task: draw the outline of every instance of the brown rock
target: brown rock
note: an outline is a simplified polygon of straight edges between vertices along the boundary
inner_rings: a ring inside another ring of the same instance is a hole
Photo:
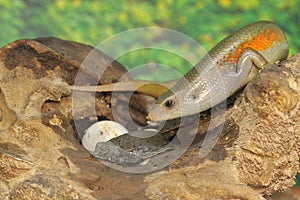
[[[219,144],[224,145],[223,140],[234,139],[234,144],[225,147],[227,153],[224,161],[219,161],[215,163],[210,163],[209,170],[204,168],[204,162],[194,167],[185,167],[172,171],[168,171],[151,175],[145,179],[150,184],[146,191],[147,195],[150,199],[161,199],[161,197],[171,199],[175,199],[180,196],[186,199],[257,199],[261,198],[260,194],[271,194],[277,191],[281,191],[286,190],[292,187],[294,183],[294,179],[299,167],[299,97],[299,72],[300,54],[291,58],[291,61],[286,61],[282,67],[272,66],[266,69],[254,80],[248,85],[244,91],[244,95],[237,100],[234,107],[227,110],[225,127],[223,129],[219,139],[219,143],[214,148],[217,153],[212,152],[206,158],[215,161],[218,155],[222,154],[222,148],[217,148]],[[185,162],[193,165],[193,160],[197,159],[195,153],[186,153],[193,156],[189,156]],[[252,188],[249,193],[239,194],[239,191],[248,191],[244,189],[235,188],[246,184],[248,189]],[[223,133],[229,129],[231,134],[238,130],[238,134],[230,135]],[[198,134],[202,132],[202,127],[199,126]],[[210,174],[216,169],[219,171],[214,174]],[[235,126],[239,129],[230,129]],[[224,176],[224,180],[220,180]]]
[[[80,144],[80,138],[86,127],[99,119],[114,119],[111,110],[111,106],[116,106],[121,122],[127,123],[126,103],[130,97],[125,93],[120,93],[111,103],[111,95],[108,93],[81,95],[76,96],[81,101],[75,117],[72,105],[73,96],[69,86],[75,83],[76,74],[80,71],[82,76],[76,84],[88,85],[110,83],[118,80],[126,71],[124,67],[99,51],[94,52],[98,59],[93,62],[85,62],[85,58],[93,48],[79,43],[51,38],[43,38],[34,40],[20,40],[8,45],[0,50],[0,93],[0,199],[7,199],[179,199],[262,199],[262,195],[292,188],[294,177],[298,170],[300,149],[299,133],[300,125],[299,114],[300,55],[295,56],[284,62],[281,67],[273,66],[264,70],[256,79],[249,84],[233,105],[228,107],[224,126],[217,123],[210,127],[211,119],[206,112],[201,119],[198,127],[194,128],[185,123],[181,128],[187,135],[193,131],[197,132],[195,142],[182,157],[161,171],[143,174],[132,174],[118,171],[108,167],[91,156]],[[144,95],[135,94],[131,102],[131,116],[141,124],[145,123],[145,114]],[[209,126],[208,135],[219,129],[222,133],[216,137],[216,144],[205,158],[199,158],[199,147],[204,145],[203,140]],[[98,76],[105,68],[105,74],[98,82]]]

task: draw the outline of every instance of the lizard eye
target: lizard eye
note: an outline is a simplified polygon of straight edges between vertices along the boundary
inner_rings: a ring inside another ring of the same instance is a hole
[[[175,101],[171,99],[170,99],[165,102],[165,106],[169,108],[173,107],[175,103]]]

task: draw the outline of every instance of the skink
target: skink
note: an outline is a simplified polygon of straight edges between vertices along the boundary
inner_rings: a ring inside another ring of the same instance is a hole
[[[260,21],[245,26],[228,36],[219,43],[187,73],[175,83],[170,81],[166,86],[161,88],[162,94],[159,92],[151,95],[159,96],[153,108],[149,111],[148,118],[151,121],[160,121],[172,119],[199,113],[208,109],[220,103],[230,96],[239,89],[244,86],[267,64],[286,59],[288,55],[288,43],[282,30],[274,23],[267,21]],[[104,85],[102,86],[75,86],[73,89],[85,91],[114,91],[114,85]],[[122,91],[131,90],[141,86],[145,84],[149,86],[152,82],[135,81],[124,84],[124,88],[120,83],[117,89]],[[127,86],[130,83],[131,87]]]

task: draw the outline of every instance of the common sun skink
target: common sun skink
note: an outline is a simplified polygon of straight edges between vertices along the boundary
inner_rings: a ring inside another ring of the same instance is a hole
[[[174,82],[170,82],[163,86],[158,83],[153,83],[146,81],[132,81],[119,83],[117,88],[115,88],[116,84],[112,84],[97,86],[74,86],[73,89],[84,91],[96,91],[98,92],[119,90],[117,91],[130,91],[139,88],[139,92],[147,93],[158,98],[155,104],[148,114],[148,120],[153,121],[160,121],[172,119],[199,113],[208,109],[220,103],[230,96],[239,89],[244,86],[267,64],[286,59],[288,55],[288,42],[282,30],[274,23],[267,21],[260,21],[245,26],[228,36],[219,43],[188,72],[174,84]]]

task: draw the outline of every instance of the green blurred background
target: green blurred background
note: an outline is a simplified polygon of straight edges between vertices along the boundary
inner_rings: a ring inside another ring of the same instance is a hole
[[[208,50],[230,33],[244,25],[259,20],[270,20],[275,22],[283,29],[287,36],[290,47],[290,55],[300,52],[300,31],[299,27],[300,21],[300,0],[247,0],[243,1],[239,0],[168,0],[162,1],[148,0],[121,0],[117,1],[109,0],[105,1],[63,0],[39,1],[41,0],[0,0],[0,22],[1,26],[0,39],[0,47],[18,39],[52,36],[84,43],[96,46],[102,41],[120,32],[139,27],[161,27],[173,29],[183,33],[197,41]],[[157,50],[141,50],[126,54],[118,59],[121,63],[125,63],[126,67],[130,68],[146,62],[156,62],[176,68],[180,73],[184,73],[192,66],[182,59],[175,55]],[[163,79],[166,74],[154,74],[159,78]]]
[[[270,20],[275,22],[283,29],[287,36],[290,46],[290,55],[297,53],[300,49],[300,41],[298,38],[300,30],[298,26],[300,20],[299,15],[300,0],[269,0],[271,1],[249,0],[244,1],[238,0],[167,0],[163,1],[147,0],[120,0],[116,1],[110,0],[103,1],[75,0],[53,0],[49,1],[31,0],[0,0],[1,19],[0,46],[4,45],[20,38],[30,38],[52,36],[58,37],[63,39],[72,40],[96,46],[102,41],[120,32],[139,27],[161,27],[173,29],[183,33],[197,41],[207,50],[210,49],[222,39],[230,33],[244,25],[259,20]],[[193,66],[178,56],[173,54],[156,50],[140,50],[121,56],[118,60],[129,68],[149,62],[154,62],[163,64],[177,69],[180,73],[184,73]],[[153,75],[159,78],[166,79],[165,75],[159,73]]]

